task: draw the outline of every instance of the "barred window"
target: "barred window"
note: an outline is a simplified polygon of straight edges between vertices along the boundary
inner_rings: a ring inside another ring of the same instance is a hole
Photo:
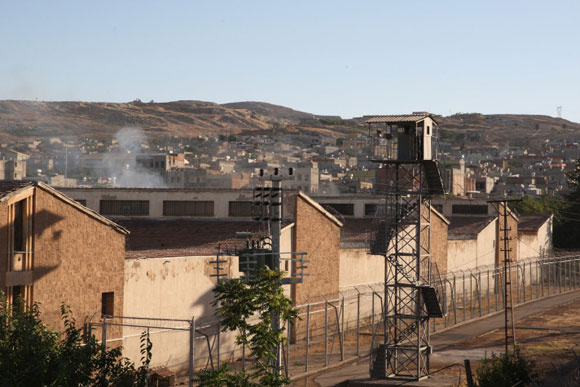
[[[487,215],[488,213],[488,206],[486,205],[452,205],[452,213],[455,214],[468,214]]]
[[[163,216],[189,216],[210,217],[214,216],[214,201],[163,201]]]
[[[149,200],[100,200],[100,214],[104,215],[129,216],[145,216],[149,215]]]
[[[344,203],[325,203],[323,207],[331,208],[343,215],[350,216],[354,215],[354,204]]]
[[[229,216],[234,217],[251,217],[252,206],[252,202],[248,201],[229,201]]]

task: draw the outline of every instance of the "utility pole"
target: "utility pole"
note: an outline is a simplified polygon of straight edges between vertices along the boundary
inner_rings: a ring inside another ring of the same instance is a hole
[[[293,172],[292,168],[289,169],[289,176],[280,176],[278,168],[274,168],[274,174],[264,178],[264,171],[260,169],[260,181],[269,181],[271,184],[271,189],[269,189],[269,201],[264,186],[258,195],[254,194],[254,201],[259,196],[263,203],[265,198],[269,204],[270,210],[270,214],[264,214],[263,208],[261,211],[262,220],[268,220],[271,228],[272,265],[271,269],[279,271],[281,266],[280,263],[280,249],[281,229],[283,197],[281,185],[282,181],[290,179]],[[274,366],[277,372],[281,374],[282,368],[281,346],[279,344],[275,350],[275,362]],[[275,314],[272,318],[272,322],[271,326],[273,331],[280,330],[280,316]]]
[[[515,353],[516,338],[515,337],[515,326],[513,314],[513,307],[511,281],[511,259],[510,254],[512,250],[509,243],[512,239],[509,234],[512,229],[508,225],[508,217],[509,215],[507,203],[512,202],[521,201],[521,199],[509,199],[505,198],[498,200],[488,200],[488,203],[497,203],[497,209],[499,217],[499,234],[503,234],[500,241],[503,242],[503,246],[500,250],[503,252],[504,260],[504,282],[503,286],[504,310],[505,351],[506,355],[509,352],[510,344]],[[501,228],[503,222],[503,229]]]

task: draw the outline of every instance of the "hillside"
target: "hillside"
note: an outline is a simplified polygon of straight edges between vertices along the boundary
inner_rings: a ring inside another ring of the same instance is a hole
[[[143,103],[139,101],[128,103],[51,102],[15,101],[0,101],[0,133],[9,138],[57,136],[107,136],[126,126],[140,126],[148,135],[155,136],[173,135],[186,137],[222,133],[237,133],[244,130],[261,130],[270,128],[274,125],[286,126],[290,121],[270,116],[264,116],[259,113],[244,109],[232,109],[211,102],[195,101],[180,101],[164,103]]]
[[[28,138],[53,137],[110,136],[124,126],[140,126],[149,136],[156,137],[172,136],[187,137],[202,135],[233,134],[242,133],[279,134],[284,133],[318,135],[329,137],[341,137],[364,133],[364,119],[341,120],[339,116],[321,116],[263,102],[239,102],[220,105],[212,102],[196,101],[179,101],[163,103],[145,103],[138,101],[126,103],[76,102],[45,102],[5,100],[0,102],[0,140],[7,141]],[[580,141],[580,124],[549,116],[505,114],[486,115],[474,113],[470,114],[458,114],[446,117],[437,117],[440,125],[442,140],[455,144],[530,145],[535,146],[546,139],[557,140]]]

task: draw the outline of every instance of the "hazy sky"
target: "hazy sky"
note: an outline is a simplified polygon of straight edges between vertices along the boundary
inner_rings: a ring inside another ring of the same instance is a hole
[[[162,101],[193,99],[220,103],[245,100],[264,101],[318,114],[336,114],[347,117],[369,114],[407,113],[417,109],[446,115],[458,112],[556,114],[556,107],[561,105],[563,118],[580,122],[580,1],[471,1],[413,1],[409,0],[389,1],[174,1],[28,1],[0,0],[0,99],[76,100],[126,102],[136,99]]]

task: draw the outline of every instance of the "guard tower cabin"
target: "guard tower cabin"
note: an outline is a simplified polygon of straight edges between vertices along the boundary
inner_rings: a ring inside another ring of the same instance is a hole
[[[426,112],[413,112],[413,114],[407,115],[394,115],[376,116],[369,119],[366,122],[369,128],[369,137],[376,136],[377,141],[376,145],[386,146],[386,153],[383,154],[387,159],[403,161],[436,160],[435,144],[437,123],[431,114]],[[376,134],[371,131],[376,129]]]

